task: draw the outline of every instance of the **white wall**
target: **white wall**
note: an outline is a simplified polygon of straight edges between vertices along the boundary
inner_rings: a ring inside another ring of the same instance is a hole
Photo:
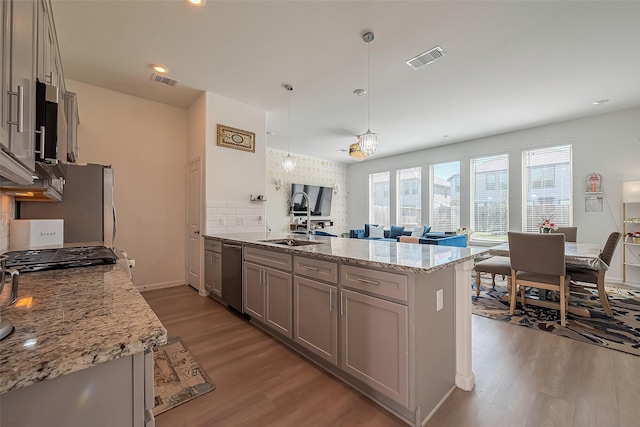
[[[78,129],[79,151],[79,161],[113,165],[115,178],[115,201],[118,218],[116,246],[127,251],[130,257],[136,259],[136,266],[133,271],[135,284],[140,288],[184,283],[185,267],[185,217],[187,122],[186,110],[77,82],[68,79],[67,89],[78,94],[80,121]]]
[[[205,151],[206,179],[205,186],[207,217],[207,234],[261,231],[265,228],[265,209],[264,202],[250,202],[250,196],[265,195],[265,149],[266,111],[213,93],[206,93],[206,146]],[[255,133],[255,152],[250,152],[217,146],[217,124],[220,124]]]
[[[290,220],[288,213],[290,201],[291,183],[316,185],[328,187],[338,186],[337,194],[332,195],[331,219],[335,222],[333,226],[325,229],[327,232],[338,235],[348,231],[348,214],[347,209],[348,193],[348,165],[292,153],[297,163],[296,168],[290,173],[285,172],[281,163],[282,157],[287,155],[287,152],[267,148],[266,167],[266,194],[267,198],[266,209],[267,222],[273,232],[288,232]],[[283,186],[279,191],[274,187],[278,179],[283,179]]]
[[[610,231],[622,231],[622,181],[640,179],[640,107],[618,112],[544,126],[385,158],[368,160],[349,166],[349,215],[351,228],[360,228],[368,219],[368,174],[391,169],[393,178],[395,169],[421,165],[426,172],[431,164],[460,160],[461,164],[461,225],[468,225],[470,217],[470,185],[469,162],[472,157],[491,154],[510,153],[510,204],[509,221],[511,230],[522,230],[522,149],[568,142],[573,143],[573,167],[574,225],[578,227],[578,241],[601,244]],[[603,213],[585,213],[584,189],[587,175],[594,172],[603,175],[603,187],[605,195],[605,204]],[[613,282],[622,280],[622,249],[618,248],[606,279]],[[427,204],[423,204],[424,220],[428,224]],[[392,211],[392,222],[395,215]]]

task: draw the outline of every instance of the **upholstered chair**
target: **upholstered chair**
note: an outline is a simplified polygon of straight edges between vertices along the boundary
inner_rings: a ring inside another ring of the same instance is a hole
[[[492,286],[495,290],[495,275],[501,275],[508,278],[507,290],[511,288],[511,270],[509,257],[497,256],[492,257],[475,264],[474,269],[476,273],[476,295],[480,296],[481,274],[483,273],[487,273],[491,274],[492,282]]]
[[[569,267],[566,272],[571,275],[572,285],[577,286],[584,287],[584,284],[593,284],[597,286],[598,296],[607,316],[613,317],[605,289],[605,276],[606,270],[594,270],[583,268],[575,268]],[[618,244],[621,238],[621,233],[612,231],[609,235],[599,256],[601,260],[609,266]]]
[[[551,232],[556,233],[561,233],[565,235],[565,242],[577,242],[577,227],[559,227],[555,230]]]
[[[508,232],[511,272],[510,307],[510,313],[514,314],[518,286],[521,293],[521,303],[524,307],[526,302],[525,293],[526,287],[535,287],[540,289],[558,291],[560,298],[559,308],[562,327],[566,325],[566,313],[568,309],[570,277],[565,273],[565,235],[558,233],[544,234],[534,233]],[[545,301],[538,301],[538,305],[544,305],[553,308],[558,308],[556,303]]]

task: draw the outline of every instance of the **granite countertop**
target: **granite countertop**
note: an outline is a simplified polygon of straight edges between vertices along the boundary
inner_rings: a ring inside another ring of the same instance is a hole
[[[309,236],[297,234],[279,234],[278,233],[250,233],[207,235],[203,237],[224,242],[240,243],[251,246],[328,260],[346,262],[359,265],[411,272],[422,274],[445,268],[451,265],[471,260],[488,252],[489,248],[466,248],[424,244],[406,243],[335,237],[315,236]],[[321,243],[301,246],[286,246],[267,242],[263,240],[292,239],[301,240],[313,240]]]
[[[0,394],[46,380],[78,371],[142,351],[152,346],[166,343],[167,331],[125,273],[118,265],[99,266],[35,272],[20,275],[19,281],[18,302],[13,306],[2,308],[0,314],[10,320],[16,328],[11,335],[0,342]],[[7,301],[0,301],[0,306],[4,307]],[[5,299],[8,292],[2,292]]]

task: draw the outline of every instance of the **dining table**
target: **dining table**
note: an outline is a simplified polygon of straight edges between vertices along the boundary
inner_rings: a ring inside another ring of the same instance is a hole
[[[565,242],[565,265],[568,267],[589,269],[600,272],[603,282],[604,273],[609,267],[600,257],[601,248],[597,244],[587,243]],[[545,292],[539,292],[538,297],[532,298],[526,297],[524,302],[534,305],[555,309],[559,309],[559,302],[548,299]],[[509,257],[509,243],[504,243],[493,247],[489,250],[489,254],[493,256],[502,256]],[[585,317],[590,317],[591,313],[585,308],[569,305],[569,311],[574,314]],[[607,298],[603,286],[598,285],[598,298],[604,303],[603,299]],[[507,294],[501,299],[504,301],[509,301],[509,295]],[[508,288],[508,292],[512,291]]]
[[[567,267],[584,268],[598,271],[603,270],[607,270],[609,267],[600,257],[601,248],[597,244],[587,243],[565,242],[565,263]],[[509,243],[505,243],[492,247],[489,251],[490,255],[497,256],[509,256]]]

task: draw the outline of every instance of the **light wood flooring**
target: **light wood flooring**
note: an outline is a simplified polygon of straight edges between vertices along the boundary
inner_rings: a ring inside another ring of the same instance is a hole
[[[170,337],[179,336],[217,386],[215,390],[156,417],[156,427],[245,426],[407,426],[403,422],[368,399],[252,326],[248,322],[211,299],[202,297],[188,285],[144,292],[144,297],[167,329]],[[640,357],[473,315],[473,368],[476,375],[476,388],[469,393],[456,389],[426,426],[431,427],[533,426],[624,427],[640,426]]]

